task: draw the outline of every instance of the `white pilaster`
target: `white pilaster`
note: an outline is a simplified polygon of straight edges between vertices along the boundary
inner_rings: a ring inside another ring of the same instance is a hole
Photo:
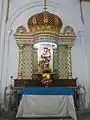
[[[2,10],[0,25],[0,102],[3,102],[4,94],[4,89],[6,85],[6,79],[7,81],[6,76],[7,72],[6,74],[7,64],[9,64],[5,61],[7,61],[8,45],[8,40],[6,40],[6,37],[8,39],[7,34],[8,36],[8,32],[6,28],[6,24],[7,14],[7,10],[8,0],[2,0],[2,8],[1,12]]]

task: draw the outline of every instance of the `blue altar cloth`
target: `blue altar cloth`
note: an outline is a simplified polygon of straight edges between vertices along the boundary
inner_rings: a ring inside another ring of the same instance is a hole
[[[73,88],[65,87],[26,87],[22,89],[22,95],[30,95],[28,94],[33,95],[74,95],[74,89]]]

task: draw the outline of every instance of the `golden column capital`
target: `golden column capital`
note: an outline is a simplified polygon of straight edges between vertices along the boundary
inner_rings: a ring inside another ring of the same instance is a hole
[[[22,44],[20,44],[18,45],[19,49],[21,49],[25,46]]]
[[[71,49],[72,48],[72,44],[66,46],[68,47],[66,48]]]

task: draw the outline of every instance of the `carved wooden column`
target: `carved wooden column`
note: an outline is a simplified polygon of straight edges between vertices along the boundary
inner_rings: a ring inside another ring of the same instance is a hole
[[[19,59],[18,72],[18,79],[23,79],[22,75],[22,71],[23,61],[23,51],[24,45],[19,45]]]
[[[70,45],[68,46],[67,47],[67,61],[68,73],[68,79],[72,79],[72,64],[71,51],[72,46]]]

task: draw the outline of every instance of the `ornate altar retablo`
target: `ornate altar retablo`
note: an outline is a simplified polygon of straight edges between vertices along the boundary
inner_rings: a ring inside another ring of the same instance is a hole
[[[62,85],[71,86],[75,86],[75,82],[72,77],[72,64],[71,51],[73,43],[74,39],[75,41],[75,36],[73,28],[71,26],[67,26],[65,27],[63,32],[61,32],[62,25],[63,25],[62,21],[60,17],[45,10],[45,11],[38,13],[30,17],[27,23],[29,30],[28,30],[23,26],[22,25],[20,26],[16,29],[16,33],[14,35],[17,44],[19,48],[19,57],[18,76],[16,81],[15,79],[15,85],[18,86],[22,85],[26,86],[36,82],[37,85],[39,85],[42,83],[38,83],[43,79],[38,80],[38,76],[37,78],[36,76],[37,80],[32,77],[33,75],[40,76],[40,75],[43,76],[43,74],[51,74],[52,77],[51,78],[53,84],[57,84],[58,83]],[[58,76],[57,79],[53,79],[56,74]],[[39,77],[42,78],[44,77]],[[54,82],[57,81],[56,83]],[[33,79],[33,83],[32,81]]]

